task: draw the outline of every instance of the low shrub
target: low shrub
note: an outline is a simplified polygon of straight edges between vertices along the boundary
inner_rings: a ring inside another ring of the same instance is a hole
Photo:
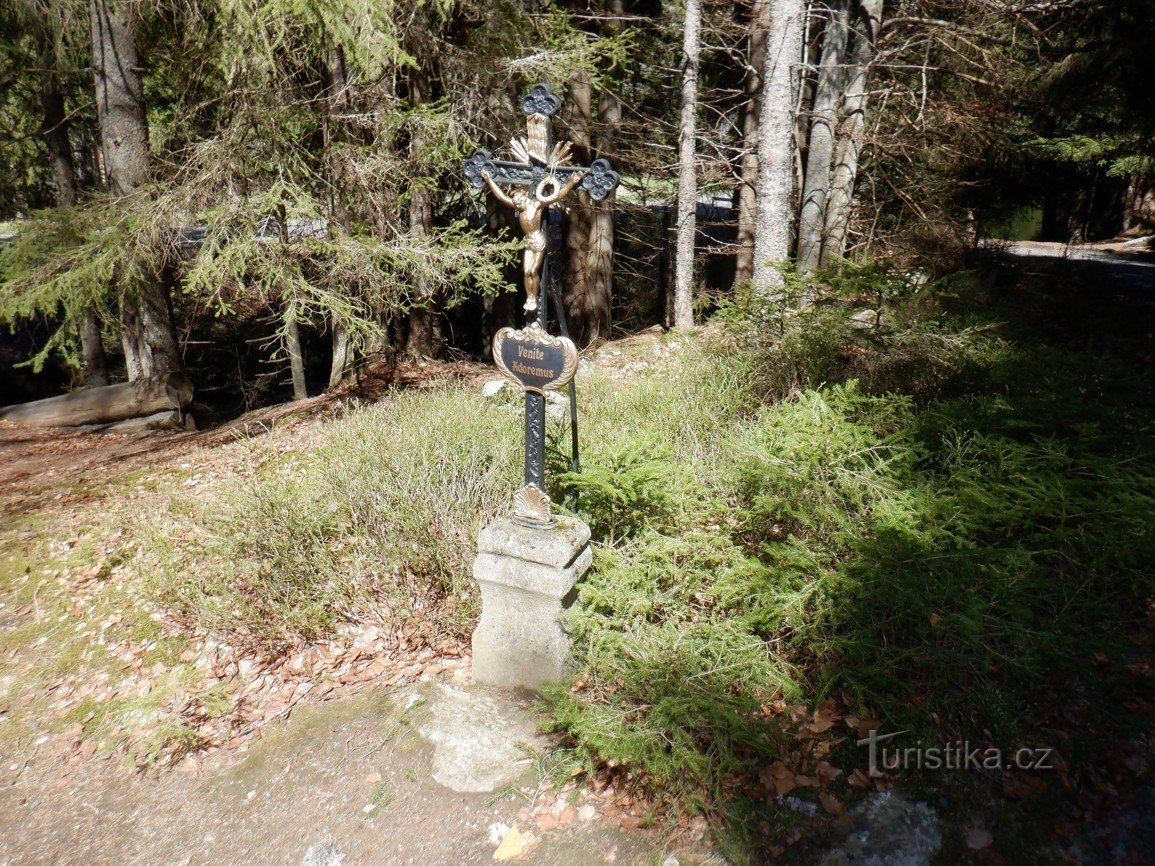
[[[317,446],[306,454],[267,463],[251,482],[227,485],[206,500],[189,506],[174,498],[169,508],[172,521],[151,532],[144,562],[154,594],[209,628],[273,644],[326,636],[343,619],[371,611],[399,618],[419,616],[421,626],[432,631],[462,632],[475,614],[474,592],[467,579],[477,531],[508,501],[520,454],[516,407],[511,401],[484,402],[474,390],[448,389],[397,394],[384,404],[354,411],[329,426]]]
[[[630,532],[609,533],[569,626],[577,637],[579,668],[573,688],[550,692],[555,719],[590,760],[631,766],[666,791],[713,803],[733,769],[775,759],[781,743],[763,708],[779,698],[849,693],[893,724],[925,731],[934,723],[1011,740],[1031,720],[1041,694],[1087,692],[1098,658],[1126,658],[1153,589],[1154,538],[1147,516],[1155,509],[1155,457],[1145,443],[1152,415],[1134,401],[1152,388],[1149,375],[1120,363],[1049,343],[1027,330],[924,313],[936,303],[920,297],[921,315],[898,309],[889,333],[870,335],[871,361],[863,363],[862,332],[841,310],[784,320],[774,341],[750,341],[739,322],[714,350],[756,358],[746,393],[778,396],[761,406],[727,404],[704,414],[721,420],[693,450],[676,449],[671,460],[651,445],[645,416],[632,423],[639,449],[619,448],[612,454],[652,453],[657,462],[644,464],[644,489],[678,489],[677,500],[694,502],[671,521],[668,500],[615,492],[638,483],[638,464],[606,462],[592,470],[591,492],[581,508],[596,525],[628,499]]]

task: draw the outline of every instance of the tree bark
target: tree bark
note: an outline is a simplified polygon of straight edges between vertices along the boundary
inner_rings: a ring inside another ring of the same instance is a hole
[[[419,270],[414,279],[415,300],[411,308],[405,355],[413,358],[432,358],[440,352],[441,342],[432,288],[428,280]],[[432,229],[433,200],[428,186],[429,178],[417,175],[410,187],[409,236],[418,242],[429,235]],[[414,70],[410,82],[410,103],[416,109],[429,99],[429,84],[424,71]],[[419,124],[414,126],[410,141],[411,164],[421,166],[425,141]]]
[[[832,159],[838,106],[842,95],[843,66],[848,38],[849,10],[846,0],[834,0],[830,9],[830,17],[824,30],[815,96],[813,106],[798,232],[797,269],[800,274],[810,273],[820,265],[825,223],[826,200],[831,181]]]
[[[773,4],[764,71],[763,99],[759,120],[759,162],[757,216],[754,255],[754,281],[763,291],[783,285],[782,266],[787,262],[790,248],[793,206],[795,91],[795,67],[800,61],[803,49],[806,11],[804,0],[777,0]]]
[[[696,117],[700,44],[701,10],[700,0],[686,0],[684,29],[679,150],[678,218],[674,282],[674,326],[681,328],[693,327],[694,254],[695,250],[697,196],[696,173]]]
[[[768,30],[770,26],[771,0],[754,0],[751,11],[748,34],[747,72],[745,81],[746,103],[743,112],[743,150],[741,164],[741,180],[738,192],[738,230],[735,284],[745,283],[753,279],[754,263],[754,241],[757,218],[758,147],[758,131]]]
[[[612,324],[613,261],[614,241],[614,213],[616,205],[616,190],[602,200],[591,204],[591,216],[585,266],[588,290],[581,304],[576,297],[569,307],[571,335],[585,346],[609,337]],[[596,145],[599,157],[604,157],[613,162],[617,156],[622,114],[621,105],[616,95],[609,87],[603,86],[599,92]],[[609,17],[601,29],[607,35],[617,34],[621,27],[620,18],[626,14],[623,0],[611,0],[602,6]]]
[[[590,288],[587,255],[591,225],[591,200],[584,190],[578,189],[568,198],[569,206],[565,234],[566,263],[565,278],[567,314],[575,320],[580,319],[583,311],[588,308]],[[591,133],[592,91],[588,75],[580,70],[569,80],[564,108],[569,137],[573,145],[573,160],[576,165],[588,165],[591,155]]]
[[[50,42],[50,35],[41,29],[37,34],[37,50],[40,69],[40,91],[43,113],[42,132],[46,141],[55,188],[57,206],[68,208],[76,204],[78,193],[78,183],[69,130],[69,123],[60,87],[56,58]],[[109,385],[106,359],[101,340],[100,325],[95,309],[89,305],[80,312],[78,324],[86,384],[89,388]]]
[[[87,387],[102,387],[109,384],[106,355],[103,346],[100,322],[94,309],[90,306],[84,309],[80,316],[79,329],[81,351],[85,373],[85,380]]]
[[[148,375],[145,348],[143,344],[143,331],[140,321],[138,298],[131,293],[125,292],[121,294],[119,306],[119,319],[122,349],[124,354],[127,377],[130,382]]]
[[[94,85],[107,187],[112,196],[122,197],[133,193],[147,181],[150,162],[147,119],[139,73],[139,59],[132,19],[116,0],[90,0],[91,47]],[[137,332],[123,337],[130,378],[142,375],[162,375],[180,370],[182,365],[171,322],[168,293],[157,269],[148,267],[134,285],[122,288],[121,305],[133,308],[121,315],[122,327],[136,327]],[[129,346],[136,348],[136,358],[128,357]]]
[[[612,322],[612,297],[614,234],[615,190],[602,200],[592,203],[592,214],[586,259],[587,291],[582,304],[575,298],[571,306],[571,329],[584,346],[609,338]],[[599,95],[598,118],[599,124],[598,155],[613,160],[617,152],[617,138],[621,122],[621,105],[615,94],[603,87]]]
[[[344,140],[344,122],[339,116],[347,106],[348,78],[346,60],[342,48],[336,47],[329,52],[328,63],[327,97],[329,112],[324,124],[325,147],[332,159],[330,148],[334,139]],[[332,388],[341,384],[348,376],[353,365],[354,353],[348,328],[339,320],[331,316],[331,363],[328,387]],[[328,167],[330,188],[329,209],[331,223],[347,235],[351,231],[352,221],[348,206],[340,192],[344,184],[337,167],[330,161]]]
[[[1133,175],[1129,179],[1124,201],[1124,210],[1123,227],[1125,233],[1143,233],[1155,230],[1155,180],[1144,175]]]
[[[306,384],[303,354],[300,337],[299,326],[294,309],[290,309],[287,314],[285,325],[285,339],[286,347],[289,357],[294,400],[303,400],[309,397]]]
[[[854,35],[850,58],[850,79],[846,89],[844,115],[839,131],[836,145],[831,185],[826,208],[824,236],[820,261],[823,267],[831,267],[844,257],[860,153],[865,131],[865,118],[868,100],[867,86],[870,66],[874,58],[884,0],[860,0],[855,18]]]
[[[0,420],[39,426],[73,426],[108,423],[151,415],[159,412],[178,410],[190,404],[194,393],[191,383],[182,373],[171,373],[163,376],[138,378],[132,382],[74,391],[64,395],[12,406],[0,408]]]

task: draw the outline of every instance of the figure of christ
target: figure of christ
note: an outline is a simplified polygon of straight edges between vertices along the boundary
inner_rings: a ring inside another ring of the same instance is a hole
[[[547,244],[546,230],[542,226],[543,216],[547,207],[565,198],[581,181],[585,173],[578,170],[562,185],[553,174],[546,175],[534,188],[519,189],[509,195],[493,181],[490,172],[482,170],[481,175],[496,198],[503,203],[515,209],[525,236],[525,248],[523,262],[524,280],[527,298],[524,308],[527,312],[537,311],[541,279],[541,270]]]

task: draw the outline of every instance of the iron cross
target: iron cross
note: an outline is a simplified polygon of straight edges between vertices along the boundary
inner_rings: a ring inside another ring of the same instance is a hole
[[[546,84],[537,84],[520,104],[527,117],[527,133],[524,138],[514,137],[509,144],[514,160],[495,159],[489,151],[479,150],[465,161],[464,174],[475,188],[489,188],[496,198],[516,210],[525,238],[523,277],[526,293],[527,329],[516,333],[520,337],[532,332],[531,338],[553,340],[548,335],[547,295],[550,276],[548,232],[550,206],[561,202],[576,189],[584,189],[593,200],[602,200],[619,185],[620,177],[607,159],[599,158],[586,167],[563,165],[573,151],[570,142],[553,143],[552,120],[562,103]],[[552,520],[549,498],[544,491],[545,396],[540,392],[525,390],[525,446],[524,487],[515,495],[516,517],[534,525],[548,525]],[[575,397],[570,382],[570,398],[576,466],[576,428]]]
[[[588,168],[563,165],[573,149],[569,142],[554,144],[551,117],[560,109],[561,101],[545,84],[537,84],[522,101],[522,108],[527,116],[527,136],[511,139],[511,151],[517,161],[495,159],[488,151],[478,150],[465,163],[465,174],[473,186],[480,188],[487,186],[500,201],[516,210],[525,236],[523,272],[527,298],[525,309],[545,329],[544,304],[539,311],[541,279],[547,244],[548,210],[551,205],[562,202],[577,186],[584,189],[594,201],[603,199],[620,183],[620,177],[605,158],[594,160]],[[512,193],[507,193],[502,186],[516,187]]]

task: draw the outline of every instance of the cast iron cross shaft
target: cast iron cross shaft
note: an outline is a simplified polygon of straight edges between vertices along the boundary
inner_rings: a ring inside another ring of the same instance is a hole
[[[526,235],[523,262],[523,275],[526,292],[527,325],[536,320],[543,331],[548,329],[547,298],[551,273],[547,260],[548,248],[547,236],[550,206],[561,202],[576,188],[584,189],[593,200],[603,200],[621,181],[606,158],[594,160],[588,168],[563,165],[571,150],[570,143],[554,144],[552,130],[552,116],[560,109],[561,101],[545,84],[537,84],[522,101],[522,108],[527,116],[527,136],[511,140],[511,149],[517,161],[495,159],[488,151],[478,150],[465,163],[464,171],[472,185],[479,188],[488,187],[499,200],[517,210],[521,226]],[[543,394],[527,391],[525,395],[525,454],[524,483],[544,490],[545,399]],[[514,187],[508,194],[503,187]]]

